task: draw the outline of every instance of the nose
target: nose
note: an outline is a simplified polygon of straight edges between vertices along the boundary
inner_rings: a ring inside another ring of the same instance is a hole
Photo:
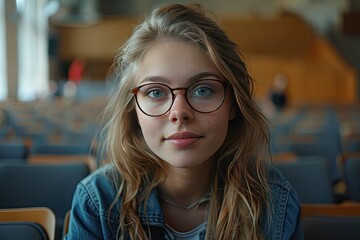
[[[186,96],[185,93],[180,93],[182,94],[177,93],[179,94],[175,94],[174,98],[175,98],[172,106],[169,112],[169,120],[174,123],[185,123],[191,121],[193,118],[193,110],[186,100]]]

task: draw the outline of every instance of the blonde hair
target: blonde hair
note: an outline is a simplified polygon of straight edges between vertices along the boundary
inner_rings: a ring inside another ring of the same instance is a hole
[[[218,165],[211,184],[211,197],[206,235],[206,239],[262,239],[263,235],[260,225],[261,218],[268,202],[268,191],[265,156],[268,150],[268,130],[266,120],[252,97],[253,91],[253,81],[248,72],[235,43],[230,40],[219,26],[209,17],[205,13],[200,5],[188,5],[172,4],[155,9],[145,21],[135,28],[134,33],[121,49],[117,57],[116,65],[117,71],[117,87],[106,108],[108,119],[105,133],[106,157],[115,165],[121,176],[118,188],[118,198],[113,201],[121,200],[121,213],[118,233],[118,237],[123,238],[125,234],[134,239],[147,239],[146,230],[142,228],[137,209],[140,203],[146,201],[152,189],[165,180],[166,176],[161,160],[149,149],[145,142],[138,124],[135,108],[135,102],[129,90],[135,86],[136,73],[143,57],[152,43],[160,39],[178,39],[195,44],[205,52],[224,77],[231,85],[236,111],[236,118],[230,122],[227,136],[222,146],[217,153]]]

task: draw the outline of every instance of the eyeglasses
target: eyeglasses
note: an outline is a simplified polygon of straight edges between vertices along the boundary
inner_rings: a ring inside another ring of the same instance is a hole
[[[161,83],[150,83],[139,86],[129,90],[134,94],[137,105],[142,112],[148,116],[157,117],[166,114],[172,107],[175,97],[174,90],[184,90],[187,102],[191,108],[200,113],[210,113],[219,109],[224,102],[226,94],[226,88],[229,83],[219,80],[202,80],[195,82],[185,88],[171,88],[165,84]]]

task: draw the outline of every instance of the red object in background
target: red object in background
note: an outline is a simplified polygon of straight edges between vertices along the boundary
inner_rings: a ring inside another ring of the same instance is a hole
[[[71,62],[71,63],[68,70],[68,79],[73,82],[77,84],[83,79],[83,75],[85,66],[84,62],[78,59],[76,59]]]

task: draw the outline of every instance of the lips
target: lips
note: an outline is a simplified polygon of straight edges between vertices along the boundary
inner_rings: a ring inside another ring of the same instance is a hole
[[[180,132],[173,134],[169,136],[166,138],[165,139],[165,140],[178,139],[195,138],[199,138],[200,136],[194,133],[188,132]]]
[[[188,132],[180,132],[173,134],[163,139],[166,141],[176,146],[181,147],[186,147],[194,143],[203,137],[199,135],[194,133]]]

